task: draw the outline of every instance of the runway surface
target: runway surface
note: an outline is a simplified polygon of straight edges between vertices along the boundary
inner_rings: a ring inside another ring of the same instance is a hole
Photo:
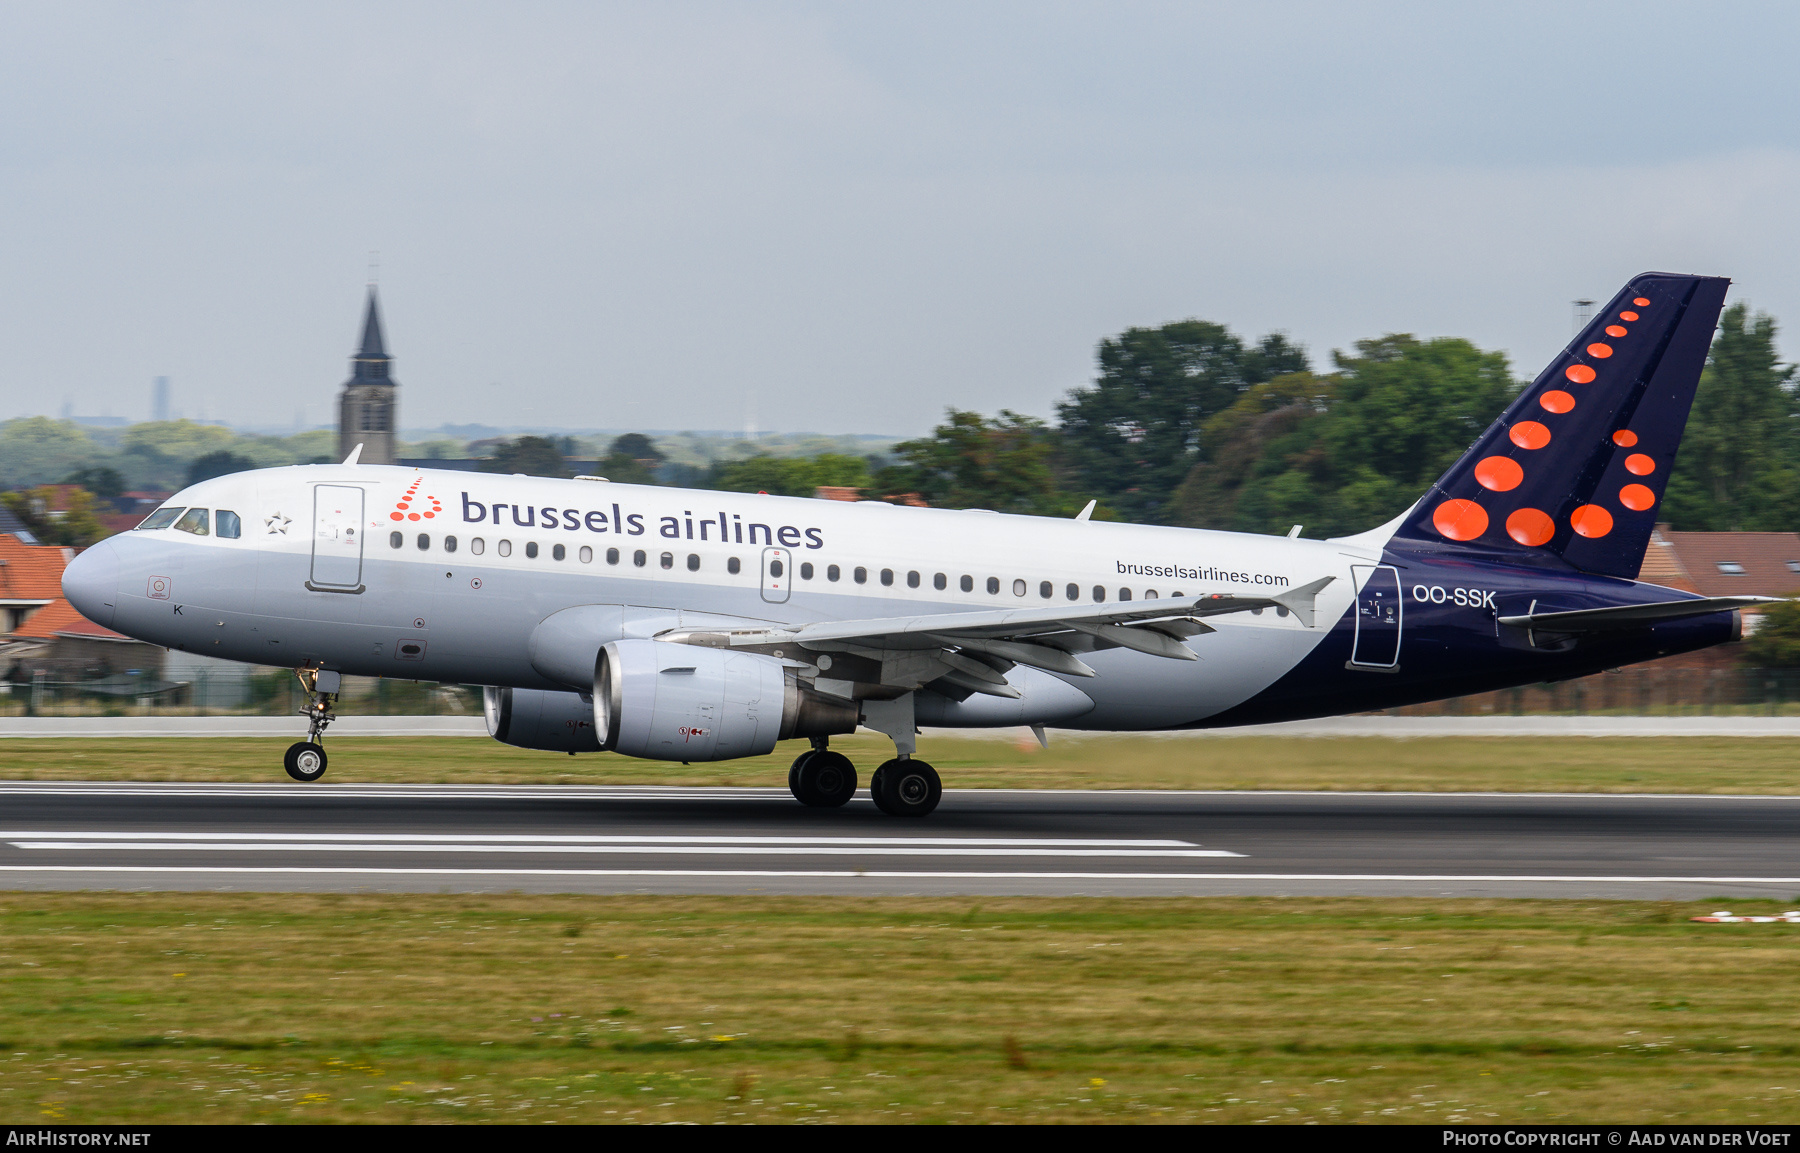
[[[951,790],[934,816],[918,822],[887,818],[862,795],[841,810],[804,809],[782,790],[721,788],[0,783],[0,888],[479,892],[1130,895],[1313,894],[1607,897],[1673,899],[1736,895],[1794,898],[1800,893],[1800,797]]]

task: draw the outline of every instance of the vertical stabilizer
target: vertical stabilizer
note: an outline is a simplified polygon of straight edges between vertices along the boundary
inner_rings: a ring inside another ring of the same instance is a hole
[[[1725,278],[1646,273],[1634,278],[1430,490],[1405,519],[1389,545],[1402,550],[1445,552],[1477,550],[1553,556],[1582,571],[1635,579],[1653,528],[1729,283]]]

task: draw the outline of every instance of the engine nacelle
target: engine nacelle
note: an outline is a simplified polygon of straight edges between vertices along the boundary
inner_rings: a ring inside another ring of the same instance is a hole
[[[794,670],[772,657],[704,646],[631,639],[606,644],[596,663],[592,715],[602,748],[638,758],[684,761],[713,761],[768,754],[779,740],[854,732],[860,714],[856,704],[825,697],[799,684]]]
[[[522,748],[566,752],[598,752],[600,747],[592,703],[586,694],[528,689],[487,687],[484,692],[484,710],[489,734],[499,741]]]

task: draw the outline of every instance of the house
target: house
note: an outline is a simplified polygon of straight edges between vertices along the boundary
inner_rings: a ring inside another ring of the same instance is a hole
[[[1637,579],[1708,596],[1755,595],[1784,597],[1800,594],[1800,533],[1768,532],[1679,532],[1662,523],[1655,528]],[[1753,630],[1759,610],[1746,608],[1744,615],[1745,632]]]
[[[61,576],[75,552],[71,548],[41,545],[21,538],[18,533],[0,533],[0,675],[12,681],[28,680],[40,672],[58,680],[72,680],[132,671],[160,672],[165,651],[88,621],[61,595]]]

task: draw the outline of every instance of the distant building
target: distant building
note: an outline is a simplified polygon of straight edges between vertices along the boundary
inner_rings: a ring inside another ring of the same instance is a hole
[[[1680,532],[1660,523],[1654,531],[1637,579],[1708,596],[1755,595],[1786,597],[1800,594],[1800,534],[1777,532]],[[1745,632],[1753,631],[1760,609],[1747,609],[1743,611]]]
[[[397,386],[390,374],[392,359],[385,349],[376,289],[370,286],[360,349],[352,358],[353,375],[345,384],[340,398],[339,459],[346,458],[360,443],[363,447],[359,462],[371,464],[396,464],[395,433],[397,426]]]
[[[156,376],[153,382],[151,406],[151,420],[158,422],[170,420],[170,378],[166,376]]]

